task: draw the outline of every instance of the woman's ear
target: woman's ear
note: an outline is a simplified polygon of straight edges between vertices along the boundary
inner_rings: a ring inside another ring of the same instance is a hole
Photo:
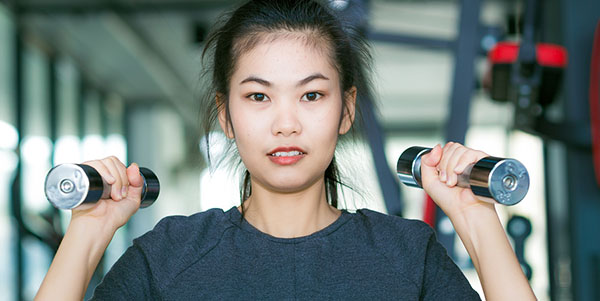
[[[218,120],[221,128],[225,134],[227,138],[232,139],[234,138],[233,131],[227,117],[226,102],[225,95],[219,92],[217,92],[215,98],[216,103],[218,111]]]
[[[344,98],[343,100],[345,104],[345,110],[343,113],[342,118],[339,129],[339,134],[342,135],[348,132],[352,126],[355,116],[355,108],[356,102],[357,90],[355,85],[348,90],[344,92]]]

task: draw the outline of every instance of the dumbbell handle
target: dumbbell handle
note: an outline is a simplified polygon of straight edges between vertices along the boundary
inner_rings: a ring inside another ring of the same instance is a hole
[[[45,185],[45,194],[50,203],[55,207],[61,209],[72,209],[84,203],[94,203],[101,199],[110,198],[111,187],[100,175],[93,167],[82,164],[60,164],[50,170],[46,176]],[[160,190],[160,185],[157,177],[150,169],[146,168],[140,167],[140,173],[144,180],[142,191],[140,209],[152,205],[157,198]]]
[[[521,201],[527,193],[529,186],[529,176],[525,167],[518,161],[514,159],[493,157],[489,156],[482,159],[475,163],[468,166],[458,177],[457,187],[470,188],[474,194],[480,196],[482,200],[505,205],[514,205]],[[431,151],[431,148],[414,146],[409,148],[402,153],[398,160],[397,167],[397,173],[400,181],[409,186],[422,188],[421,175],[421,159],[423,155]]]

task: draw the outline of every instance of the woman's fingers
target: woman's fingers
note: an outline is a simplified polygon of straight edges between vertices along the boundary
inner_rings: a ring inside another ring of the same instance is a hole
[[[431,152],[423,157],[423,163],[429,167],[435,168],[438,172],[438,180],[450,187],[457,185],[459,175],[464,172],[467,166],[488,155],[483,152],[474,150],[466,147],[458,143],[448,142],[442,149],[439,145],[433,148]]]
[[[471,164],[475,163],[482,158],[488,156],[484,152],[472,150],[470,151],[465,153],[462,157],[459,162],[454,168],[454,172],[458,174],[459,174],[463,173],[467,166]]]
[[[454,170],[456,166],[460,162],[463,157],[463,155],[470,150],[465,147],[460,146],[454,149],[451,155],[446,162],[445,168],[447,176],[446,184],[451,187],[457,184],[458,178],[458,174]]]
[[[111,173],[107,167],[100,161],[98,160],[94,160],[96,161],[87,161],[82,163],[82,164],[87,165],[93,167],[108,184],[113,185],[116,181],[115,177],[113,177]]]
[[[483,157],[487,156],[485,153],[468,148],[458,143],[448,143],[442,148],[439,146],[434,147],[429,154],[423,156],[421,162],[421,175],[422,185],[426,192],[449,217],[459,213],[464,209],[475,204],[479,204],[480,200],[476,197],[470,189],[456,186],[459,174],[463,173],[466,166],[476,162]],[[444,173],[446,179],[443,181],[440,174]]]
[[[92,167],[98,172],[105,182],[111,185],[110,197],[94,203],[84,204],[73,209],[73,218],[84,219],[90,218],[101,221],[117,228],[125,224],[134,213],[139,209],[142,192],[144,185],[144,181],[137,164],[131,164],[128,168],[120,161],[115,157],[109,157],[99,160],[90,161],[83,163]]]
[[[85,162],[82,164],[88,165],[94,168],[106,182],[107,184],[111,185],[111,190],[110,197],[114,200],[120,200],[120,194],[117,193],[117,187],[121,188],[121,178],[118,174],[118,172],[112,161],[106,159]]]
[[[93,167],[97,171],[107,184],[111,185],[111,190],[110,197],[114,200],[118,201],[126,197],[128,193],[129,181],[126,166],[117,158],[113,156],[99,160],[89,161],[82,163]]]
[[[127,168],[119,159],[114,156],[113,156],[106,158],[113,162],[115,166],[119,176],[121,180],[121,185],[120,190],[117,191],[120,193],[121,198],[125,198],[127,195],[128,188],[129,184],[129,181],[127,176],[126,169]]]
[[[441,160],[437,168],[440,172],[439,177],[441,182],[446,182],[448,181],[450,176],[449,172],[446,168],[449,160],[456,149],[462,145],[453,142],[449,142],[444,146]]]
[[[115,182],[111,185],[111,194],[110,194],[112,199],[118,201],[122,199],[121,192],[121,188],[123,185],[123,180],[118,170],[119,166],[115,164],[112,159],[108,158],[105,158],[99,161],[108,169],[111,175],[115,178]]]

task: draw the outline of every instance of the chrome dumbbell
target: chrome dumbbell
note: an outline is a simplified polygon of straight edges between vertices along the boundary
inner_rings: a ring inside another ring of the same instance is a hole
[[[458,178],[457,186],[465,188],[470,188],[474,194],[480,196],[485,201],[506,205],[513,205],[518,203],[524,198],[528,191],[529,185],[529,175],[524,165],[514,159],[493,157],[489,156],[482,159],[475,163],[468,166]],[[409,186],[422,188],[421,175],[421,159],[423,155],[431,151],[431,148],[414,146],[409,148],[402,153],[398,160],[397,167],[397,173],[400,181]]]
[[[61,164],[51,169],[46,176],[45,185],[45,194],[50,203],[55,207],[61,209],[72,209],[84,203],[94,203],[101,199],[110,198],[111,185],[107,184],[96,170],[90,166],[81,164]],[[160,185],[157,176],[149,169],[140,167],[140,173],[144,180],[140,209],[152,205],[157,198],[160,190]]]

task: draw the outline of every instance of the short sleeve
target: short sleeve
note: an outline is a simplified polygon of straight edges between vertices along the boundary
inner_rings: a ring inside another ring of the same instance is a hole
[[[421,300],[481,300],[477,292],[473,290],[469,283],[462,272],[451,259],[447,254],[446,250],[437,240],[433,232],[429,239],[426,251],[425,266],[423,278],[423,283],[421,296]]]
[[[135,243],[126,250],[126,251],[117,261],[105,276],[101,282],[95,289],[94,293],[91,300],[152,300],[158,297],[155,285],[153,285],[152,278],[148,264],[143,253]]]

